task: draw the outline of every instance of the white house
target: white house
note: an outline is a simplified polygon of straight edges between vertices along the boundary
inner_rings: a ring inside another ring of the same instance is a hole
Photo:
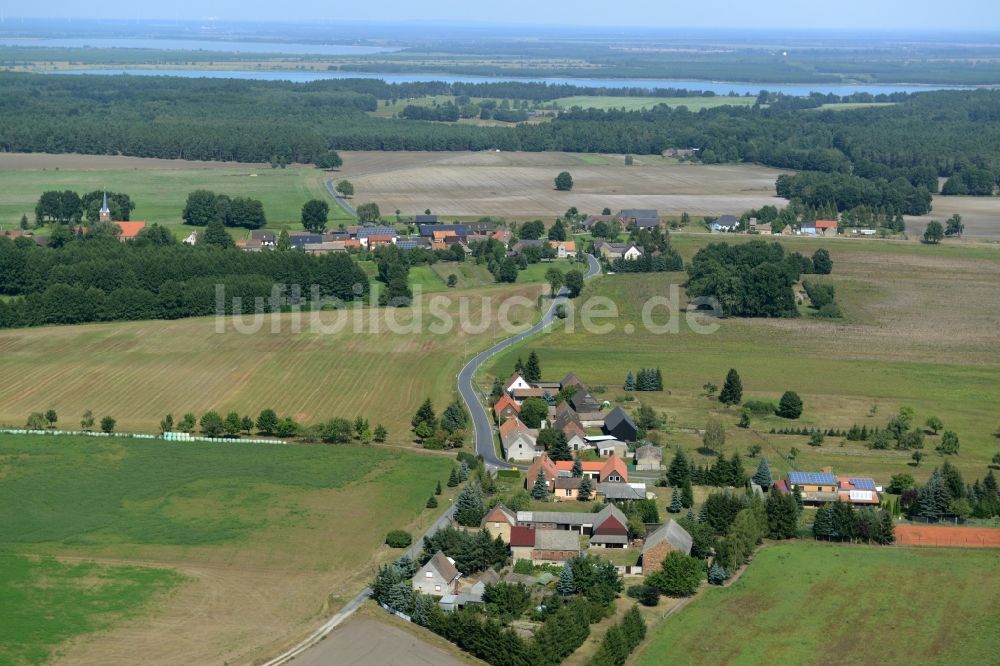
[[[452,558],[446,556],[439,550],[426,564],[417,571],[412,580],[413,589],[419,592],[440,597],[455,593],[458,586],[458,581],[461,575],[458,571]]]
[[[499,429],[501,441],[505,454],[505,458],[510,461],[530,462],[538,456],[540,452],[536,444],[537,440],[537,435],[516,417],[504,421]]]
[[[532,388],[530,384],[522,377],[520,373],[515,372],[505,384],[504,389],[508,394],[512,394],[515,389],[527,390]]]

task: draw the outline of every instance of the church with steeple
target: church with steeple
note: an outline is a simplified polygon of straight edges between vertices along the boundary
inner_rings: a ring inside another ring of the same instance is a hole
[[[104,191],[103,197],[102,206],[99,211],[99,222],[111,222],[111,212],[109,208],[108,201],[107,193]]]

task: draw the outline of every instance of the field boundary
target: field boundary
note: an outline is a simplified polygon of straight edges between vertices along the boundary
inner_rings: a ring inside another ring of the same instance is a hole
[[[992,528],[956,527],[933,525],[897,525],[895,529],[896,543],[903,546],[930,547],[1000,548],[1000,529]]]

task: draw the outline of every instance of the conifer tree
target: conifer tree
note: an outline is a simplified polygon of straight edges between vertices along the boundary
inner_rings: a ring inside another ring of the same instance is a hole
[[[573,466],[571,472],[572,477],[577,478],[581,477],[583,472],[582,467],[582,463],[578,455],[574,459]]]
[[[636,385],[635,378],[631,370],[629,370],[624,383],[623,389],[626,391],[636,391]]]
[[[438,502],[435,496],[433,495],[429,497],[426,503],[426,508],[438,508]]]
[[[681,487],[681,496],[682,506],[686,508],[692,507],[694,502],[692,485],[690,480],[686,479],[684,483]]]
[[[453,466],[447,483],[448,487],[454,487],[458,486],[460,482],[458,474],[458,469]]]
[[[592,498],[593,487],[591,479],[589,476],[583,478],[580,485],[578,496],[579,501],[588,501]]]
[[[572,595],[575,591],[573,571],[571,566],[567,561],[564,565],[560,574],[556,587],[557,592],[564,596]]]
[[[662,371],[658,366],[655,371],[655,391],[663,391],[664,389]]]
[[[675,514],[680,512],[683,508],[682,503],[681,494],[678,488],[676,486],[673,490],[671,501],[667,509],[669,513]]]
[[[728,373],[723,387],[719,395],[719,401],[726,405],[734,405],[739,404],[742,400],[742,383],[740,377],[735,369],[730,369]]]
[[[500,398],[501,398],[504,392],[503,389],[503,384],[500,377],[495,377],[493,383],[491,391],[491,397],[494,403]]]
[[[524,369],[524,379],[529,382],[536,382],[541,380],[541,371],[538,357],[534,349],[529,355],[527,363]]]
[[[573,455],[569,447],[565,434],[561,431],[555,431],[556,435],[552,446],[548,453],[550,459],[554,461],[568,461],[573,459]]]
[[[818,508],[814,517],[813,530],[814,537],[817,539],[824,539],[828,540],[833,538],[834,534],[830,505],[826,504]]]
[[[476,482],[471,482],[464,487],[456,500],[456,504],[455,519],[458,524],[468,527],[478,527],[483,517],[486,513],[483,496],[480,486]]]
[[[467,412],[460,402],[456,399],[447,406],[441,418],[441,428],[450,433],[463,429],[467,426],[468,420]]]
[[[708,583],[715,585],[722,585],[729,577],[728,571],[716,561],[710,566],[708,573]]]
[[[545,500],[548,496],[548,487],[546,477],[543,470],[539,469],[531,493],[532,498],[538,500]]]
[[[411,420],[411,424],[414,428],[418,427],[421,423],[427,423],[433,431],[437,427],[437,419],[430,398],[426,398],[414,416]]]
[[[437,495],[441,495],[442,493],[442,489],[439,479],[436,483],[436,486],[434,494]]]
[[[667,471],[667,480],[670,485],[675,487],[684,485],[685,480],[690,481],[691,477],[690,464],[682,448],[678,447]]]
[[[514,372],[523,376],[525,371],[524,361],[519,357],[518,357],[515,363],[514,368]]]
[[[773,480],[768,463],[765,457],[761,457],[756,471],[752,478],[753,482],[762,487],[765,491],[773,485]]]
[[[466,461],[462,460],[459,466],[458,471],[458,477],[460,482],[463,482],[467,480],[469,475],[469,469],[468,465]]]

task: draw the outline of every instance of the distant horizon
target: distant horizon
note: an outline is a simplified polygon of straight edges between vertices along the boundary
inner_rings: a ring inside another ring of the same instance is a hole
[[[787,30],[852,31],[891,34],[924,33],[986,33],[1000,29],[1000,12],[989,12],[981,0],[953,0],[945,9],[935,0],[841,0],[837,3],[803,6],[796,0],[759,0],[754,4],[733,0],[703,0],[695,4],[665,3],[660,0],[624,0],[613,5],[591,0],[580,0],[571,9],[524,0],[509,0],[503,8],[454,3],[450,0],[428,0],[418,5],[397,0],[372,0],[362,5],[335,7],[319,0],[300,0],[292,6],[231,0],[176,0],[168,6],[161,4],[146,5],[122,0],[93,0],[84,4],[68,0],[38,0],[26,11],[33,16],[18,16],[17,12],[3,11],[4,23],[15,21],[136,21],[266,23],[293,24],[327,22],[335,24],[396,25],[400,24],[466,27],[626,30],[700,30],[783,31]],[[382,20],[386,16],[394,16],[393,23]]]

